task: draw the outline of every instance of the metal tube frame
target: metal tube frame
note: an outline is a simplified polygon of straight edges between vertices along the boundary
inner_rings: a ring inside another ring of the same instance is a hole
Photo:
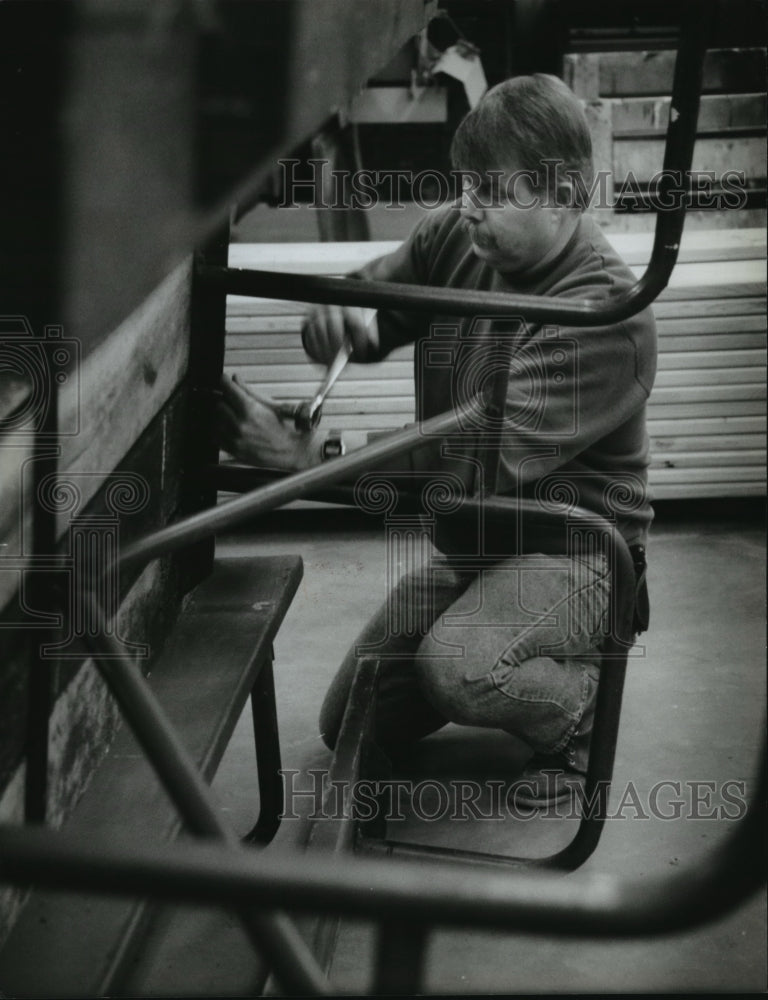
[[[610,629],[602,644],[601,671],[588,769],[583,794],[584,811],[576,833],[564,849],[544,858],[513,857],[390,840],[367,834],[362,824],[357,843],[365,852],[493,864],[497,866],[551,868],[571,871],[584,863],[597,847],[607,815],[628,653],[633,644],[632,623],[634,607],[634,567],[626,543],[614,526],[591,512],[574,506],[566,515],[547,512],[534,502],[501,496],[485,496],[463,500],[461,513],[503,523],[521,551],[559,553],[570,551],[569,546],[596,536],[599,544],[592,547],[605,556],[612,580]],[[223,470],[222,486],[229,489],[248,488],[249,470],[239,466],[236,470]],[[335,503],[355,504],[354,487],[336,486],[332,493],[309,493],[311,499],[327,497]],[[397,509],[420,512],[419,496],[400,491]],[[263,471],[250,470],[257,481],[263,481]],[[353,782],[360,774],[345,774],[344,779]],[[482,567],[482,557],[468,561]]]
[[[318,866],[308,857],[266,858],[240,847],[220,821],[207,788],[177,739],[144,679],[125,655],[114,659],[106,634],[91,639],[94,656],[152,763],[190,828],[221,840],[224,847],[182,843],[154,848],[77,843],[64,832],[0,824],[0,876],[5,882],[221,904],[238,907],[257,947],[265,948],[289,991],[316,994],[329,990],[322,974],[288,919],[277,913],[253,913],[287,908],[323,912],[329,910],[386,921],[404,919],[423,925],[493,927],[530,933],[616,936],[654,934],[703,922],[740,903],[765,879],[764,836],[765,769],[761,774],[760,790],[726,844],[711,861],[671,878],[635,883],[602,877],[573,877],[564,883],[556,874],[466,871],[434,863],[427,872],[393,860],[347,859]],[[635,287],[601,304],[584,301],[560,302],[545,297],[482,295],[454,291],[203,267],[201,277],[234,293],[469,315],[523,314],[530,321],[593,325],[619,321],[647,306],[665,287],[677,257],[685,205],[658,218],[651,265]],[[117,566],[136,566],[294,499],[373,467],[381,459],[406,453],[421,444],[424,434],[448,434],[460,427],[467,413],[447,414],[323,467],[300,474],[156,532],[124,551]],[[707,19],[697,7],[682,32],[676,67],[664,169],[688,171],[694,142]],[[478,405],[467,408],[477,416]]]
[[[516,538],[520,551],[558,553],[571,551],[577,545],[605,556],[611,578],[610,625],[602,643],[601,668],[592,740],[582,802],[584,808],[576,834],[566,846],[552,855],[540,858],[513,857],[369,837],[361,828],[360,847],[366,852],[417,858],[427,857],[447,861],[485,863],[503,867],[572,870],[580,866],[593,852],[598,844],[607,815],[628,653],[633,643],[632,627],[634,608],[635,579],[632,559],[624,539],[615,527],[591,512],[575,507],[566,516],[545,511],[534,502],[497,496],[465,500],[463,510],[467,513],[501,521]]]
[[[86,890],[102,894],[149,895],[164,899],[216,905],[287,909],[313,913],[333,912],[377,921],[406,920],[433,926],[487,928],[537,935],[598,936],[613,938],[646,937],[699,926],[724,915],[751,897],[766,877],[766,817],[764,805],[768,792],[763,752],[761,772],[748,810],[724,843],[702,863],[690,865],[672,875],[631,880],[598,874],[577,873],[564,880],[558,873],[469,870],[436,862],[427,867],[394,860],[328,857],[321,865],[306,855],[255,852],[235,845],[224,850],[214,845],[189,841],[157,846],[99,842],[97,837],[84,846],[80,838],[48,829],[0,824],[0,879],[16,885],[39,884],[62,890]]]

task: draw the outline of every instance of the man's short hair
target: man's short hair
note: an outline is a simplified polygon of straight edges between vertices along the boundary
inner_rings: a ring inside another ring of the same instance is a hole
[[[570,170],[579,174],[584,189],[590,190],[593,179],[592,144],[585,114],[579,101],[565,83],[555,76],[540,74],[510,78],[489,90],[474,109],[467,114],[458,127],[451,144],[451,158],[455,170],[484,174],[493,170],[526,170],[540,178],[539,190],[543,191],[554,174],[553,166],[547,171],[542,165],[545,160],[558,162],[558,177],[567,177]],[[548,194],[553,197],[556,193],[549,189]],[[576,195],[581,185],[576,183]]]

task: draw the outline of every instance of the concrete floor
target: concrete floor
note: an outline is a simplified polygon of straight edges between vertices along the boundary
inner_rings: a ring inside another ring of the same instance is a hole
[[[739,505],[724,506],[715,514],[661,510],[650,546],[651,629],[629,664],[611,803],[618,816],[608,822],[596,852],[581,870],[630,877],[657,876],[702,857],[728,832],[729,819],[696,818],[690,781],[714,783],[713,803],[720,803],[725,782],[753,782],[765,711],[764,596],[764,537],[761,520]],[[700,930],[649,941],[564,941],[553,938],[439,931],[431,939],[426,986],[430,992],[467,993],[765,992],[766,988],[766,912],[762,895],[727,917]],[[385,595],[383,530],[349,523],[343,512],[323,513],[321,526],[303,511],[264,520],[259,527],[219,541],[220,554],[302,553],[306,577],[276,642],[276,682],[284,767],[302,770],[327,765],[329,757],[317,734],[316,713],[327,684],[361,623]],[[220,913],[179,911],[170,920],[162,948],[148,950],[132,984],[137,991],[179,996],[223,996],[247,993],[254,969],[249,949],[234,921]],[[505,821],[406,823],[391,835],[505,853],[545,853],[572,833],[571,821],[548,819],[527,823]],[[507,777],[517,750],[502,734],[450,727],[425,741],[411,772],[415,777]],[[250,719],[245,713],[215,782],[223,809],[238,830],[247,831],[255,813],[257,798]],[[367,988],[373,941],[370,927],[344,925],[332,972],[337,988],[354,993]],[[681,782],[686,805],[679,819],[642,818],[630,801],[647,810],[652,787],[662,780]],[[271,851],[286,849],[301,840],[303,823],[285,820]]]

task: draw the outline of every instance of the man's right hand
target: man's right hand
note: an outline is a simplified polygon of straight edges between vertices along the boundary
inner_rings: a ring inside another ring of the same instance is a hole
[[[379,342],[378,329],[375,312],[371,318],[371,310],[358,307],[350,307],[334,305],[315,305],[310,308],[302,327],[301,336],[304,349],[311,358],[327,366],[331,363],[338,353],[347,335],[353,346],[352,360],[362,362],[370,360],[378,356]]]

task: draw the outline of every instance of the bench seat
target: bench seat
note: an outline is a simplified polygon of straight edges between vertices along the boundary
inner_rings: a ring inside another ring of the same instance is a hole
[[[213,573],[194,591],[148,680],[173,726],[206,779],[211,781],[249,694],[253,701],[261,806],[255,837],[265,841],[275,832],[283,802],[272,671],[272,642],[302,578],[302,564],[299,556],[217,559]],[[0,986],[5,994],[23,997],[99,996],[116,992],[139,946],[153,908],[145,901],[34,891],[0,954]],[[165,840],[177,836],[182,822],[127,726],[123,725],[66,825],[67,831],[80,833],[85,841],[94,833],[134,838],[138,845]]]

